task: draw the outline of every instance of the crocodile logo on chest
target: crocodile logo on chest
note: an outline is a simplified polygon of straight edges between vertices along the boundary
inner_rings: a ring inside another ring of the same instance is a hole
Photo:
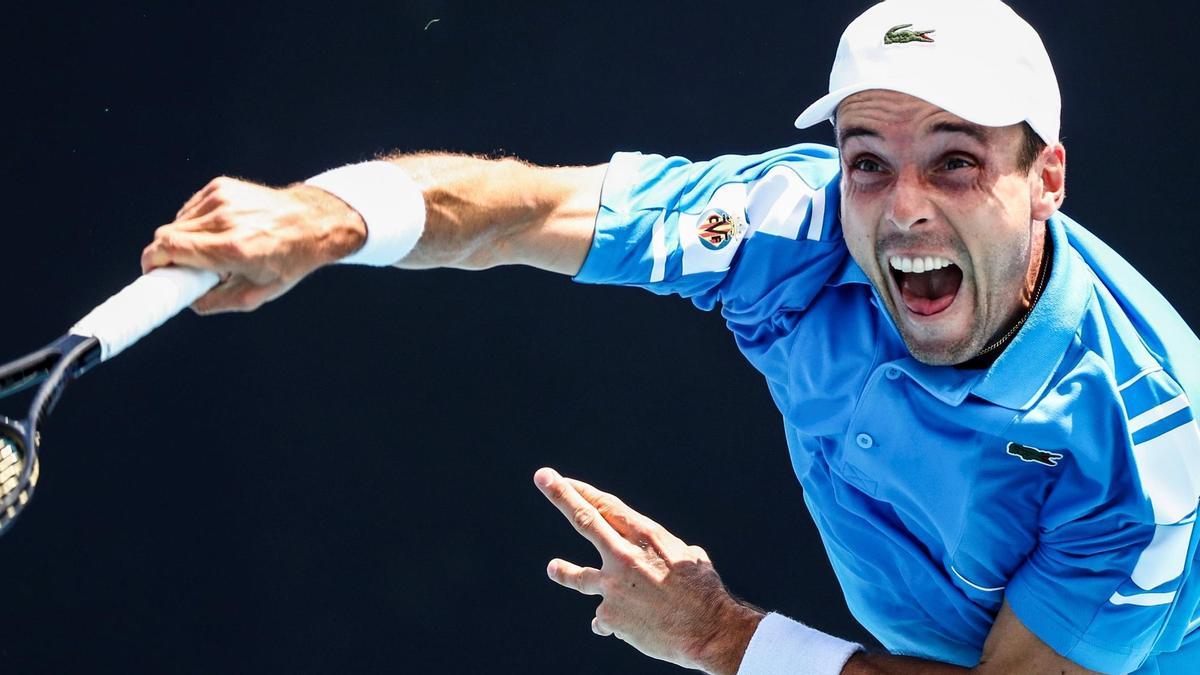
[[[1048,451],[1014,442],[1009,442],[1007,446],[1007,454],[1020,458],[1023,462],[1038,463],[1047,466],[1057,466],[1059,460],[1063,459],[1064,454]]]

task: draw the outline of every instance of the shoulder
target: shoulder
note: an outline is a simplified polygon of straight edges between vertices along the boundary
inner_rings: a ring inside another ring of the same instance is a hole
[[[1200,339],[1165,297],[1132,265],[1097,237],[1069,217],[1059,214],[1055,219],[1061,223],[1073,251],[1084,263],[1079,271],[1086,274],[1093,295],[1087,318],[1090,322],[1092,345],[1112,344],[1113,367],[1120,372],[1133,367],[1135,373],[1147,368],[1160,367],[1180,384],[1192,396],[1200,398]]]
[[[1057,241],[1068,244],[1061,266],[1068,276],[1054,316],[1070,316],[1069,341],[1044,390],[1029,412],[1028,418],[1047,412],[1064,420],[1064,431],[1074,434],[1111,433],[1118,429],[1097,429],[1095,425],[1069,424],[1070,419],[1087,418],[1102,412],[1121,415],[1121,431],[1138,430],[1145,419],[1137,416],[1173,400],[1173,406],[1188,406],[1189,376],[1200,356],[1200,346],[1190,329],[1180,323],[1178,315],[1141,275],[1115,252],[1073,220],[1059,214],[1055,227],[1061,227],[1062,239]]]
[[[807,179],[810,185],[816,186],[828,181],[837,172],[840,160],[837,149],[823,144],[802,143],[749,154],[724,154],[705,160],[693,160],[682,156],[633,151],[618,151],[610,159],[610,180],[623,179],[652,178],[657,174],[683,168],[692,168],[699,176],[709,172],[743,176],[760,175],[770,168],[781,165],[787,165]]]
[[[729,154],[702,161],[694,161],[685,157],[636,152],[617,152],[610,161],[605,180],[605,196],[614,201],[633,198],[665,187],[672,190],[684,190],[699,195],[709,195],[725,186],[743,186],[760,181],[770,176],[786,182],[790,176],[801,181],[810,189],[824,188],[838,175],[840,161],[835,148],[817,144],[799,144],[748,155]]]
[[[1200,494],[1200,433],[1191,401],[1170,367],[1149,347],[1131,320],[1105,303],[1098,289],[1050,386],[1020,420],[1025,429],[1039,429],[1038,438],[1049,450],[1067,457],[1056,491],[1062,494],[1079,492],[1072,500],[1083,512],[1104,503],[1126,513],[1129,518],[1163,525],[1176,523],[1193,513]],[[1066,517],[1078,517],[1080,513],[1062,514]]]

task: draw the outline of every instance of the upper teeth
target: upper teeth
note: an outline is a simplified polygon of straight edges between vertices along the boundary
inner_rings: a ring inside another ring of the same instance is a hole
[[[892,268],[905,273],[921,273],[944,268],[952,264],[949,260],[936,256],[913,257],[903,256],[892,256],[889,261]]]

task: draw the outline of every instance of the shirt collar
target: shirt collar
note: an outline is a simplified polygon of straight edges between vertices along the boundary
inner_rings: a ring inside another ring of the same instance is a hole
[[[827,284],[834,286],[839,286],[847,284],[863,284],[874,288],[873,284],[861,268],[847,250],[843,260]]]
[[[998,358],[977,381],[971,391],[974,395],[1001,406],[1018,410],[1029,409],[1049,384],[1076,333],[1092,292],[1089,270],[1068,242],[1065,217],[1055,216],[1048,221],[1047,228],[1054,246],[1050,276],[1043,294],[1019,332]]]

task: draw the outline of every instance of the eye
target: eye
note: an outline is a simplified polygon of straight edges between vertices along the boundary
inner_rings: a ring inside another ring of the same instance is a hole
[[[945,159],[942,164],[942,169],[951,171],[966,168],[970,168],[974,166],[974,162],[966,158],[959,156],[952,156]]]
[[[865,157],[854,160],[850,166],[857,171],[873,173],[882,171],[882,167],[876,160]]]

